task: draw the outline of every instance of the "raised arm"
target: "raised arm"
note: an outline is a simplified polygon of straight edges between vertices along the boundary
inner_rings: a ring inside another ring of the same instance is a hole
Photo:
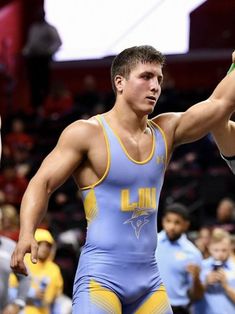
[[[21,273],[27,275],[27,271],[23,261],[24,256],[27,252],[31,252],[31,259],[33,263],[37,262],[37,243],[34,238],[34,234],[37,227],[41,220],[45,215],[50,197],[53,191],[63,184],[79,165],[84,157],[87,153],[89,148],[87,138],[87,134],[88,128],[86,122],[80,121],[74,123],[64,130],[56,146],[50,154],[46,157],[38,171],[29,183],[22,200],[20,212],[20,232],[19,241],[12,256],[11,266],[15,272]]]
[[[235,71],[233,71],[225,77],[217,86],[210,97],[206,100],[196,104],[191,107],[186,111],[182,113],[166,114],[166,119],[164,119],[164,115],[162,115],[161,120],[163,120],[163,124],[166,125],[164,120],[169,121],[169,116],[171,120],[171,128],[170,133],[173,133],[172,144],[174,146],[195,141],[204,136],[224,121],[228,121],[231,115],[235,110]]]

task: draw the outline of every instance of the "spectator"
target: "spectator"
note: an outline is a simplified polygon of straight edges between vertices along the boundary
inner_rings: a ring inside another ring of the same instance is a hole
[[[61,40],[59,35],[55,27],[49,24],[45,19],[45,13],[43,9],[39,9],[37,12],[36,17],[34,22],[31,26],[29,30],[28,38],[25,46],[23,50],[23,54],[26,59],[26,64],[28,72],[28,78],[30,86],[31,92],[31,105],[35,108],[40,107],[48,94],[50,87],[50,64],[53,56],[58,50],[61,45]]]
[[[203,283],[205,291],[204,293],[204,297],[194,305],[194,314],[230,314],[235,313],[235,265],[231,257],[231,239],[229,233],[220,228],[213,229],[209,248],[211,255],[208,259],[204,260],[202,264],[201,279]]]
[[[210,255],[209,251],[209,247],[211,232],[210,228],[203,226],[205,227],[201,227],[199,231],[196,239],[195,242],[196,245],[201,252],[204,259],[208,258]]]
[[[53,120],[57,120],[64,117],[69,114],[71,113],[73,106],[73,98],[71,94],[66,88],[63,83],[59,82],[57,82],[52,85],[49,95],[46,98],[44,104],[43,102],[42,110],[42,114],[43,118],[45,118]]]
[[[28,184],[28,180],[24,177],[20,177],[17,175],[14,163],[10,161],[8,161],[4,166],[2,170],[2,174],[0,174],[0,189],[4,194],[5,202],[15,206],[18,208],[22,199],[22,197]]]
[[[14,297],[10,301],[8,298],[8,284],[10,273],[11,273],[10,262],[11,255],[15,247],[16,242],[7,237],[2,235],[4,233],[2,229],[3,223],[2,224],[3,216],[2,209],[0,209],[0,314],[17,314],[20,310],[24,308],[25,304],[25,300],[30,286],[30,276],[26,277],[21,275],[17,275],[19,283],[18,289],[17,289]]]
[[[34,140],[32,136],[28,134],[25,130],[25,123],[20,119],[17,118],[12,121],[11,131],[5,135],[4,140],[4,150],[8,150],[9,151],[8,155],[11,157],[13,156],[16,150],[20,148],[25,149],[29,151],[31,151],[34,145]]]
[[[200,267],[202,259],[201,253],[187,237],[185,233],[188,229],[189,225],[189,217],[187,208],[181,204],[175,203],[166,208],[164,212],[162,221],[163,229],[158,236],[158,247],[156,251],[156,258],[158,262],[160,274],[167,291],[174,314],[189,314],[189,307],[192,302],[201,298],[203,294],[203,288],[199,278],[200,271]]]
[[[97,105],[101,104],[101,98],[99,90],[97,89],[96,80],[94,76],[90,75],[86,75],[84,78],[83,83],[83,90],[75,95],[75,103],[77,107],[78,112],[81,116],[86,115],[87,115],[91,116]]]
[[[220,227],[229,232],[235,234],[235,221],[234,217],[235,211],[235,204],[233,200],[229,198],[225,197],[227,198],[223,198],[219,203],[216,210],[216,219],[214,223],[213,227]]]
[[[4,236],[13,240],[17,242],[18,241],[19,233],[19,217],[18,213],[16,209],[13,205],[7,204],[6,204],[1,207],[1,222],[0,235]]]
[[[28,256],[26,256],[26,263],[31,274],[31,286],[27,298],[27,304],[25,308],[25,314],[50,314],[50,308],[53,304],[57,297],[58,297],[62,294],[63,284],[63,279],[59,268],[57,264],[52,261],[54,253],[54,246],[55,242],[51,234],[48,230],[44,229],[37,229],[35,235],[36,240],[39,244],[38,259],[38,264],[33,264]],[[13,275],[11,278],[11,295],[14,295],[14,289],[18,285]]]

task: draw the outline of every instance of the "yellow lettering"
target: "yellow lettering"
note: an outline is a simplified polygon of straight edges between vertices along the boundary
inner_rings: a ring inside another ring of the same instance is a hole
[[[137,206],[137,202],[130,203],[130,197],[129,190],[127,189],[121,191],[121,207],[122,211],[133,211]]]
[[[139,188],[138,191],[138,200],[139,201],[130,203],[130,193],[129,189],[123,189],[121,192],[121,210],[124,211],[132,211],[136,209],[136,208],[141,209],[155,209],[157,208],[156,195],[156,188]]]

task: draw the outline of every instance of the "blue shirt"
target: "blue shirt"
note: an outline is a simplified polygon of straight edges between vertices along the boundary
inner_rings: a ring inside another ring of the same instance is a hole
[[[188,292],[191,287],[192,281],[191,275],[187,272],[186,268],[188,264],[195,264],[201,267],[202,257],[200,252],[192,242],[188,239],[184,233],[178,240],[174,241],[170,241],[165,231],[163,229],[158,235],[158,246],[156,252],[156,258],[158,263],[160,274],[167,291],[170,301],[171,305],[176,306],[187,306],[190,302]]]
[[[195,303],[194,308],[194,314],[231,314],[235,313],[235,304],[226,294],[222,286],[218,283],[219,284],[210,285],[205,292],[203,299]],[[235,266],[234,262],[229,258],[223,265],[223,270],[225,271],[229,286],[235,289]],[[204,284],[208,274],[213,270],[213,266],[215,261],[212,257],[207,258],[209,259],[204,260],[202,264],[201,279]]]

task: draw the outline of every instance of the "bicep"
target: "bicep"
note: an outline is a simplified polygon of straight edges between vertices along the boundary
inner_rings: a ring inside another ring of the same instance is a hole
[[[175,130],[175,141],[176,145],[179,144],[189,143],[197,140],[201,138],[207,134],[223,119],[229,119],[228,114],[223,106],[222,100],[208,99],[208,100],[198,103],[189,108],[188,110],[181,114]]]
[[[48,193],[52,192],[61,185],[71,176],[74,171],[80,164],[82,160],[85,153],[85,149],[82,139],[74,141],[74,137],[72,137],[67,134],[62,134],[56,146],[46,158],[45,158],[36,174],[33,179],[40,184],[45,184],[47,189]]]

